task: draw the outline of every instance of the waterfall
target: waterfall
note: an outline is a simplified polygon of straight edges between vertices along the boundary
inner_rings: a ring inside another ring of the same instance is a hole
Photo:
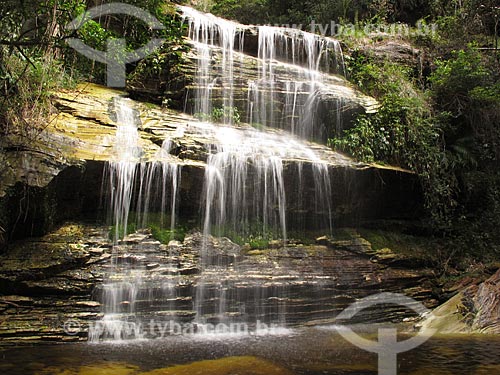
[[[151,223],[150,214],[152,210],[160,213],[159,227],[167,227],[165,213],[170,210],[170,216],[168,225],[173,232],[175,228],[175,223],[178,198],[178,191],[181,178],[182,165],[170,155],[171,141],[167,138],[152,160],[145,160],[140,143],[140,139],[137,127],[139,119],[137,112],[131,105],[131,100],[118,97],[114,99],[114,109],[117,125],[114,150],[114,159],[106,164],[104,189],[109,189],[109,211],[111,215],[110,220],[116,229],[114,237],[117,241],[129,232],[128,227],[133,224],[135,228],[146,228]],[[131,223],[129,216],[133,212],[135,216]],[[170,196],[170,205],[167,201]]]
[[[340,44],[336,41],[299,30],[267,26],[245,26],[185,7],[180,6],[184,19],[188,25],[188,35],[193,42],[197,64],[195,76],[194,99],[194,112],[203,114],[202,119],[209,119],[215,105],[222,105],[222,109],[234,106],[236,86],[235,73],[242,68],[242,57],[245,52],[245,33],[254,30],[258,37],[257,59],[258,67],[258,79],[246,81],[246,106],[238,109],[247,113],[247,121],[260,127],[280,127],[301,138],[312,139],[321,137],[323,132],[318,121],[319,88],[325,85],[325,73],[343,73],[343,60]],[[328,167],[323,166],[319,159],[303,145],[292,150],[288,139],[277,140],[265,132],[254,131],[236,132],[221,126],[216,132],[217,143],[210,147],[205,173],[203,230],[206,238],[211,232],[220,235],[229,232],[244,236],[258,223],[261,233],[272,233],[274,237],[286,238],[286,202],[283,170],[285,161],[296,157],[309,159],[314,165],[314,182],[319,195],[331,191]],[[223,121],[225,125],[231,124],[233,119],[224,116]],[[331,217],[330,197],[325,202]]]
[[[171,140],[167,138],[152,160],[144,160],[138,129],[139,117],[130,100],[118,97],[113,100],[113,112],[117,125],[114,150],[114,159],[108,162],[105,169],[104,187],[109,189],[109,211],[112,216],[111,221],[114,226],[114,244],[109,271],[105,276],[102,291],[103,318],[89,329],[89,341],[98,341],[103,338],[116,340],[141,338],[143,321],[137,309],[137,304],[153,304],[149,295],[152,291],[151,280],[147,280],[147,264],[136,261],[142,259],[153,261],[147,258],[148,247],[140,245],[129,247],[121,241],[128,233],[153,224],[163,228],[169,228],[172,235],[175,231],[178,196],[181,179],[182,166],[170,156]],[[172,290],[163,283],[160,287],[167,296]],[[164,214],[169,210],[170,214],[168,224]],[[155,219],[150,217],[153,211],[159,213]],[[129,217],[134,212],[134,221]],[[129,229],[130,224],[135,224],[133,229]]]
[[[233,111],[237,107],[239,112],[246,113],[246,121],[251,124],[284,129],[304,139],[317,140],[325,140],[326,132],[319,116],[310,116],[319,110],[320,93],[329,91],[334,84],[331,74],[345,75],[344,61],[340,43],[336,40],[296,29],[268,26],[246,26],[188,8],[181,5],[180,9],[188,25],[188,35],[193,44],[197,63],[193,90],[193,112],[203,118],[210,118],[214,109]],[[247,35],[257,34],[257,50],[258,78],[240,82],[242,78],[239,72],[245,69],[244,59],[252,57],[246,52]],[[236,88],[247,91],[246,97],[235,97]],[[341,128],[341,119],[335,117],[330,120],[335,122],[333,128]],[[223,116],[224,123],[230,125],[233,121],[232,116]],[[341,103],[334,103],[332,110],[336,111]]]
[[[286,251],[290,220],[312,227],[311,220],[322,217],[321,230],[332,230],[332,191],[330,171],[331,164],[317,155],[314,145],[307,140],[319,138],[322,133],[319,115],[321,97],[336,79],[329,73],[341,73],[343,68],[339,42],[301,31],[265,26],[251,27],[259,36],[254,58],[258,73],[255,79],[243,82],[240,75],[243,65],[248,27],[185,7],[180,7],[189,26],[188,34],[193,44],[197,67],[193,85],[188,92],[193,93],[192,108],[204,121],[190,120],[186,126],[176,124],[176,131],[166,131],[161,148],[152,156],[142,148],[138,129],[140,117],[131,100],[120,98],[115,99],[114,111],[117,127],[113,160],[106,165],[104,188],[108,190],[109,210],[114,228],[114,243],[111,265],[105,276],[102,288],[103,318],[89,332],[89,340],[143,338],[141,327],[161,308],[164,315],[175,316],[179,307],[176,303],[186,304],[186,298],[176,299],[183,282],[179,269],[181,255],[172,250],[176,245],[162,245],[161,252],[143,229],[156,225],[175,233],[184,161],[173,155],[175,138],[181,139],[187,132],[197,142],[201,139],[207,153],[202,189],[201,224],[203,232],[199,240],[187,245],[200,252],[187,258],[199,260],[195,281],[191,284],[188,302],[196,323],[200,325],[208,321],[229,322],[237,315],[240,322],[248,314],[265,321],[286,325],[287,299],[290,291],[286,281],[276,281],[263,287],[258,278],[245,286],[246,294],[238,297],[237,274],[246,270],[237,263],[239,248],[231,256],[216,254],[213,235],[235,237],[245,241],[252,236],[273,239]],[[210,121],[215,109],[231,112],[236,107],[246,114],[249,124],[239,124],[235,117],[223,115],[219,124]],[[308,217],[297,218],[295,212],[308,212]],[[291,185],[284,180],[287,176],[296,177]],[[258,300],[253,307],[244,307],[246,302]],[[314,201],[306,202],[305,196],[313,197]],[[149,272],[157,267],[159,272]]]
[[[338,41],[320,37],[314,34],[295,29],[266,26],[258,26],[258,55],[260,68],[258,81],[249,83],[252,87],[252,110],[248,115],[249,122],[256,121],[266,126],[284,128],[304,139],[323,139],[323,134],[315,118],[310,115],[317,111],[318,101],[318,89],[324,85],[323,79],[325,75],[320,72],[345,74],[342,51]],[[289,63],[286,67],[291,79],[277,80],[277,74],[282,74],[278,61]],[[276,112],[280,113],[281,121],[275,121]],[[275,72],[280,68],[280,73]],[[280,111],[275,110],[280,107]],[[298,107],[298,98],[300,102]]]
[[[110,161],[107,166],[107,173],[111,189],[110,196],[111,204],[115,228],[115,238],[119,237],[121,227],[125,232],[128,225],[129,213],[130,211],[137,165],[141,154],[140,141],[135,120],[135,114],[133,110],[129,105],[126,99],[119,98],[114,100],[116,111],[116,117],[117,125],[115,148],[115,160]]]
[[[286,221],[285,208],[286,204],[283,173],[283,158],[284,148],[289,146],[282,140],[250,129],[242,132],[226,127],[220,127],[215,130],[215,136],[219,143],[215,146],[208,158],[205,176],[204,199],[205,203],[204,216],[204,233],[207,237],[215,226],[215,233],[222,235],[224,228],[247,237],[250,228],[256,230],[252,222],[261,224],[260,232],[264,234],[275,229],[281,231],[273,234],[286,240]],[[252,184],[248,184],[250,176],[253,180]]]
[[[195,113],[211,115],[214,101],[214,90],[220,90],[217,100],[221,108],[233,108],[235,57],[235,49],[236,39],[241,42],[237,45],[242,48],[244,35],[241,29],[238,30],[237,23],[218,18],[210,14],[202,13],[188,7],[180,7],[189,25],[189,36],[194,43],[198,58],[197,65],[195,100]],[[216,73],[212,73],[213,55],[214,49],[221,50],[222,56]],[[224,122],[231,124],[233,120],[231,116],[224,116]]]
[[[282,239],[285,245],[287,237],[287,205],[284,175],[284,167],[292,160],[306,160],[311,166],[316,197],[316,212],[323,212],[329,219],[325,226],[331,230],[331,183],[327,164],[320,160],[308,145],[295,138],[294,134],[304,138],[317,138],[315,132],[316,120],[314,116],[318,103],[318,86],[322,84],[320,69],[329,71],[330,53],[333,49],[335,57],[341,53],[338,42],[321,40],[312,34],[294,30],[263,26],[258,28],[258,80],[247,81],[247,122],[265,127],[279,127],[290,131],[293,136],[278,135],[250,128],[235,128],[207,123],[196,124],[201,133],[211,133],[215,141],[210,147],[205,170],[203,218],[203,241],[201,247],[201,267],[204,275],[199,278],[196,288],[194,307],[196,311],[196,322],[201,325],[206,324],[205,310],[216,312],[218,322],[226,322],[228,318],[227,292],[228,286],[218,282],[218,275],[222,270],[219,264],[213,264],[207,248],[210,234],[239,236],[246,238],[252,234]],[[233,108],[235,87],[234,72],[241,67],[245,30],[241,25],[187,8],[181,7],[189,26],[188,34],[193,41],[197,56],[197,66],[195,81],[194,111],[203,113],[205,119],[210,118],[213,105],[222,104],[222,108]],[[283,325],[285,303],[283,298],[277,298],[286,290],[284,286],[270,292],[258,290],[261,299],[277,301],[277,306],[267,308]],[[286,62],[292,73],[291,78],[280,82],[276,79],[284,68],[278,61]],[[299,174],[299,192],[304,189],[301,168]],[[217,55],[221,55],[219,67],[211,68]],[[224,125],[231,124],[233,119],[224,117]],[[216,306],[207,306],[208,301],[213,300]],[[235,53],[240,54],[240,59],[235,59]],[[278,120],[275,114],[281,111]],[[213,96],[218,89],[219,95]]]

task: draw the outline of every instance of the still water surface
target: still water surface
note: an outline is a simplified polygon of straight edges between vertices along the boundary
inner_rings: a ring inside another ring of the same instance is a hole
[[[370,375],[377,374],[377,355],[357,348],[345,341],[335,330],[310,327],[291,330],[282,330],[266,335],[208,335],[174,336],[162,339],[137,342],[118,343],[39,345],[31,347],[9,348],[0,351],[0,374],[11,375],[45,375],[49,374],[70,375],[76,374],[87,375],[111,374],[130,375],[146,374],[151,375],[203,375],[219,374],[258,375],[310,375],[329,374],[333,375],[348,374]],[[398,355],[398,374],[426,375],[477,374],[500,375],[500,337],[480,335],[474,336],[436,335],[419,348]]]

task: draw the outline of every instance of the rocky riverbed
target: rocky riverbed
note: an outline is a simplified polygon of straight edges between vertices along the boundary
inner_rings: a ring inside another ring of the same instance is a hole
[[[312,241],[290,240],[285,248],[281,242],[270,242],[266,248],[253,249],[248,245],[240,246],[225,238],[211,238],[204,258],[215,267],[200,267],[200,248],[203,236],[195,230],[187,234],[183,242],[172,241],[168,245],[160,243],[147,230],[128,235],[114,247],[109,238],[109,228],[92,224],[68,223],[47,235],[14,243],[0,259],[0,308],[2,312],[0,327],[0,342],[4,344],[24,342],[63,341],[87,341],[89,323],[101,320],[103,283],[112,266],[115,280],[126,275],[116,268],[116,264],[147,271],[141,281],[142,288],[148,288],[156,298],[137,298],[136,307],[137,315],[147,311],[152,317],[173,317],[181,321],[191,321],[196,314],[193,289],[203,282],[206,295],[224,285],[229,312],[236,316],[252,317],[266,315],[272,321],[274,313],[280,312],[282,321],[288,326],[331,322],[337,313],[357,298],[380,291],[402,292],[419,300],[429,307],[437,305],[432,290],[430,270],[403,255],[388,248],[377,250],[354,229],[346,229],[338,232],[336,236],[324,236]],[[383,314],[375,312],[368,317],[373,321],[399,321],[408,316],[408,312],[396,307],[386,309]],[[212,305],[220,306],[214,294],[203,300],[206,305],[203,310],[208,320],[215,314]],[[217,272],[217,264],[225,268],[225,273]],[[164,286],[173,284],[174,293]],[[277,302],[276,291],[282,296]],[[115,263],[110,262],[114,251]],[[149,308],[151,304],[155,305],[154,312]],[[170,296],[159,294],[159,289]],[[69,320],[73,326],[65,326]]]

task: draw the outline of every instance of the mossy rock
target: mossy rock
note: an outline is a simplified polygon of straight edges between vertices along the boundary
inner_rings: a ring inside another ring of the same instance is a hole
[[[184,365],[178,365],[161,369],[157,369],[146,373],[140,375],[230,375],[234,374],[243,375],[291,375],[292,373],[286,369],[276,365],[269,361],[251,356],[236,356],[232,357],[227,357],[215,360],[206,360]]]
[[[35,373],[35,375],[132,375],[139,374],[139,367],[124,363],[102,363],[100,364],[96,364],[83,366],[76,368],[68,368],[65,365],[64,368],[54,367],[48,367]]]
[[[105,363],[89,365],[73,368],[67,368],[49,367],[35,373],[38,375],[142,375],[231,375],[235,374],[242,375],[292,375],[292,373],[286,369],[276,365],[269,361],[255,357],[249,356],[237,356],[233,357],[228,357],[215,360],[205,360],[183,365],[176,365],[169,367],[157,369],[147,372],[141,372],[137,366],[124,363]]]

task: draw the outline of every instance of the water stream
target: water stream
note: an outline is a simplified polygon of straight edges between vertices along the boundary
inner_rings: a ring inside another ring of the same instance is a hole
[[[193,136],[205,139],[206,159],[200,211],[201,239],[190,244],[199,260],[197,281],[186,290],[178,270],[186,249],[173,242],[158,247],[143,230],[154,225],[161,230],[169,228],[173,238],[176,228],[178,202],[183,199],[181,192],[182,173],[184,161],[171,154],[174,140],[168,136],[152,158],[145,155],[139,134],[140,114],[129,99],[117,98],[111,111],[116,120],[115,159],[107,164],[104,189],[108,189],[110,220],[114,227],[113,256],[102,287],[103,317],[88,334],[91,341],[145,338],[142,328],[161,314],[176,319],[193,319],[199,329],[208,323],[249,323],[254,327],[261,322],[286,327],[288,311],[301,293],[321,299],[321,269],[307,280],[290,270],[267,270],[276,280],[263,284],[255,265],[239,264],[240,253],[233,245],[221,245],[215,237],[275,239],[286,252],[288,234],[289,202],[284,172],[293,170],[296,195],[292,203],[297,210],[311,211],[323,220],[314,227],[328,234],[332,229],[332,183],[330,174],[331,162],[321,158],[308,140],[323,138],[324,130],[316,115],[322,93],[334,88],[338,79],[332,74],[343,73],[343,59],[339,42],[297,30],[263,26],[248,27],[185,7],[180,7],[188,24],[196,62],[192,102],[195,114],[203,121],[191,120],[186,127],[178,126],[175,137]],[[257,79],[241,83],[241,73],[248,55],[245,49],[245,38],[250,29],[257,33]],[[244,110],[235,95],[243,88],[247,90],[246,117],[252,126],[239,124],[235,115]],[[216,110],[224,112],[219,122],[211,121]],[[313,192],[313,198],[305,201],[305,190]],[[293,215],[294,222],[311,220]],[[272,131],[274,127],[286,131]]]

